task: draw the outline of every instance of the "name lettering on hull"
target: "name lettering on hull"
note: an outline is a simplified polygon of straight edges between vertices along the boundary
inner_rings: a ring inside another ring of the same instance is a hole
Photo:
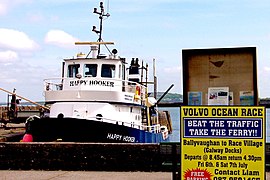
[[[135,137],[127,136],[123,135],[115,134],[108,133],[107,138],[108,139],[119,141],[131,142],[135,142]]]

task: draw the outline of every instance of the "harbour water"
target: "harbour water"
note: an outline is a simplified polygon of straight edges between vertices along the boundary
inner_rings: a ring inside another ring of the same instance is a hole
[[[173,131],[173,132],[170,137],[170,141],[173,142],[180,142],[180,109],[179,107],[176,107],[172,108],[159,108],[162,110],[168,110],[170,113],[172,121]],[[266,109],[266,119],[265,123],[266,131],[266,142],[269,143],[270,143],[270,108]]]

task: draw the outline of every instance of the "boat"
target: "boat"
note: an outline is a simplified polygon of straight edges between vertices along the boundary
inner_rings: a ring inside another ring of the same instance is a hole
[[[100,20],[100,27],[99,31],[94,25],[92,31],[100,36],[96,42],[75,42],[75,45],[82,46],[89,46],[90,50],[87,55],[81,52],[75,57],[64,59],[62,67],[62,77],[45,79],[44,84],[45,106],[50,108],[49,112],[45,111],[42,116],[32,116],[27,119],[26,124],[26,131],[22,141],[49,142],[53,141],[74,142],[91,142],[114,143],[157,143],[165,141],[169,141],[169,136],[168,123],[160,123],[156,98],[149,96],[148,87],[151,83],[147,81],[148,66],[137,58],[132,58],[130,65],[127,67],[127,60],[119,56],[116,49],[110,50],[107,46],[115,44],[112,42],[104,42],[102,38],[102,27],[103,19],[110,16],[104,9],[102,1],[100,3],[100,10],[94,7],[94,13],[98,15]],[[101,54],[101,48],[105,46],[109,55]]]

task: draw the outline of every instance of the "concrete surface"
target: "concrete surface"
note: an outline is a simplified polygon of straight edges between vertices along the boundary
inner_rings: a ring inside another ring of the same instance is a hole
[[[106,179],[113,180],[146,180],[144,179],[151,180],[171,180],[172,178],[172,173],[168,172],[113,172],[91,171],[17,171],[1,170],[0,173],[0,180],[25,180],[29,179],[34,180],[85,180],[108,180]]]
[[[172,173],[170,172],[116,172],[94,171],[32,171],[22,171],[0,170],[0,180],[24,180],[28,179],[35,180],[86,180],[139,180],[171,180],[172,178]],[[266,172],[266,180],[270,180],[270,172]]]

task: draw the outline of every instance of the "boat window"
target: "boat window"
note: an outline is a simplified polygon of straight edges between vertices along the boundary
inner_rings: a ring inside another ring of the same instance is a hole
[[[115,65],[105,64],[103,64],[102,67],[101,73],[101,77],[114,78],[115,76]]]
[[[97,75],[97,64],[85,64],[84,67],[84,77],[96,77]]]
[[[80,73],[79,72],[80,65],[78,64],[71,64],[73,65],[69,65],[68,68],[68,77],[76,77],[76,74]]]

